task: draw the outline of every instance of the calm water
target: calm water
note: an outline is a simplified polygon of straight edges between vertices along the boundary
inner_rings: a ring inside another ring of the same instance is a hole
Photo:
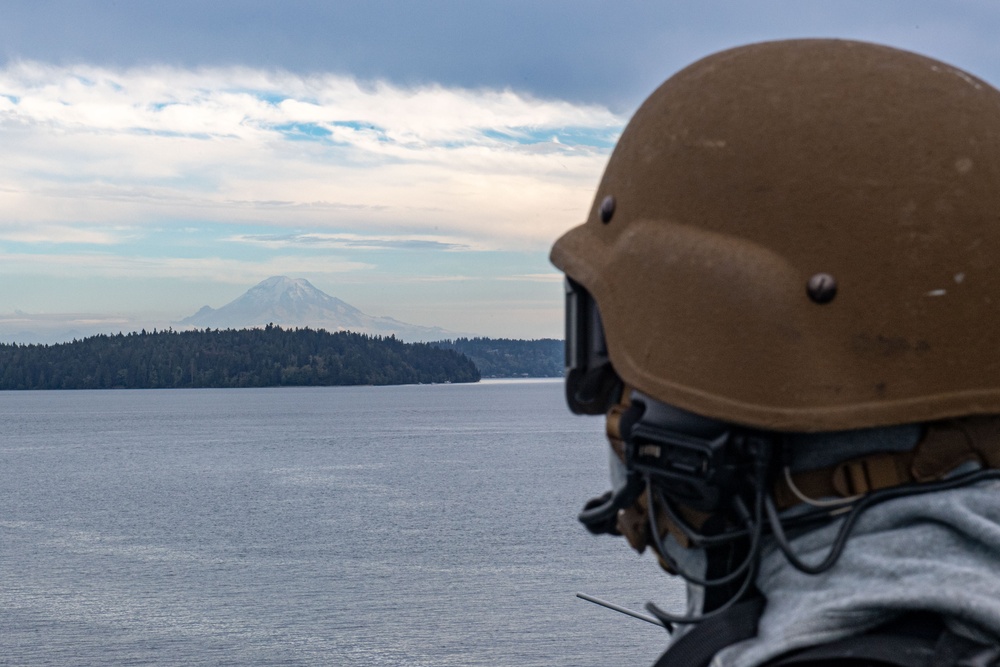
[[[619,539],[591,537],[573,518],[583,500],[607,488],[600,419],[572,417],[564,407],[558,381],[397,387],[0,393],[0,665],[510,665],[650,665],[666,641],[658,628],[575,599],[578,589],[638,609],[650,598],[680,611],[680,586],[658,571],[651,557],[638,557]]]

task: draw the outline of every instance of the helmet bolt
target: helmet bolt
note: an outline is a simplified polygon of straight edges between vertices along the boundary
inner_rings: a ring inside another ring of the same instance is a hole
[[[807,283],[807,293],[810,299],[818,304],[825,304],[833,300],[837,292],[837,284],[835,279],[832,275],[825,273],[819,273],[812,276]]]
[[[602,222],[606,224],[610,222],[615,211],[616,202],[614,197],[608,194],[602,201],[600,207],[600,217]]]

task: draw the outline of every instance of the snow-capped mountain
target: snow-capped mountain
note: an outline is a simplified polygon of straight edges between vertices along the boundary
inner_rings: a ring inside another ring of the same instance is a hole
[[[351,305],[316,288],[307,280],[276,276],[264,280],[233,301],[217,309],[206,306],[177,324],[183,327],[234,329],[262,327],[270,323],[284,327],[307,327],[332,331],[346,330],[373,335],[394,336],[408,342],[428,341],[454,338],[460,335],[437,327],[427,327],[408,324],[389,317],[375,317],[367,315]]]

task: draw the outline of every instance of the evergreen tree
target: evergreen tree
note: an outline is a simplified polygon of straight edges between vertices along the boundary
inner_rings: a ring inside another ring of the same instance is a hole
[[[481,376],[473,363],[459,352],[423,344],[406,344],[396,339],[346,332],[331,333],[324,330],[287,329],[271,325],[263,329],[172,331],[132,332],[126,335],[99,335],[59,345],[0,344],[0,389],[96,389],[119,388],[244,387],[305,385],[316,386],[371,384],[376,385],[442,382],[477,382]]]
[[[483,377],[500,377],[504,378],[525,377],[562,377],[564,373],[564,341],[552,339],[524,340],[476,337],[440,341],[430,344],[439,348],[454,350],[463,354],[473,361]]]

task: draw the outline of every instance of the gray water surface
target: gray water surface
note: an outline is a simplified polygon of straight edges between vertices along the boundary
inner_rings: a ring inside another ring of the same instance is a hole
[[[0,665],[330,665],[593,666],[651,664],[666,642],[664,631],[574,598],[580,590],[639,610],[648,599],[680,611],[681,587],[619,539],[590,536],[574,519],[582,501],[608,487],[602,421],[568,414],[559,382],[526,381],[434,386],[0,393]]]

